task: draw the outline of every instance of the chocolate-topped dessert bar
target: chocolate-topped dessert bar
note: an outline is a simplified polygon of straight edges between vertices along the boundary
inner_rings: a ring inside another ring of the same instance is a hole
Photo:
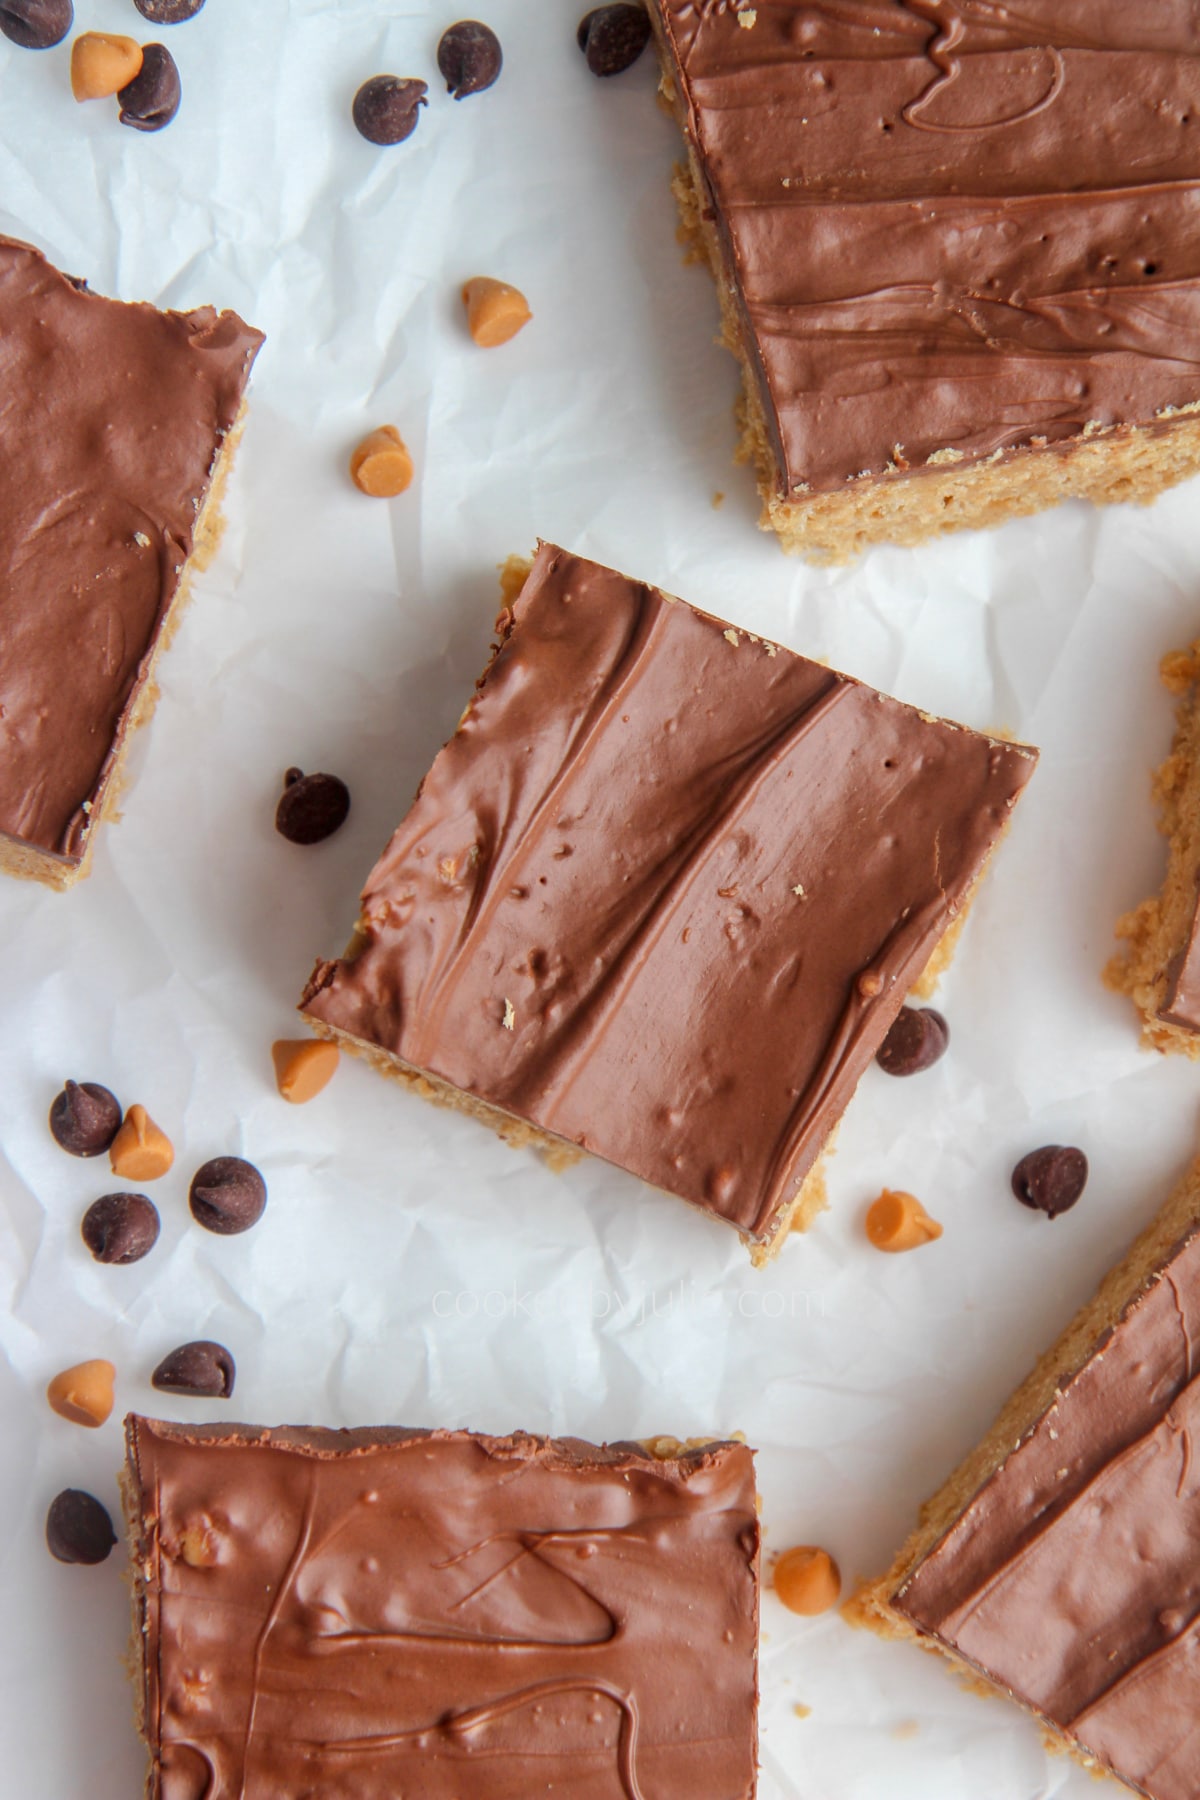
[[[1200,1168],[1197,1163],[1152,1225],[1004,1410],[988,1437],[922,1510],[922,1523],[888,1574],[855,1602],[869,1620],[888,1634],[914,1637],[1032,1710],[1079,1759],[1113,1772],[1151,1800],[1194,1800],[1200,1784],[1200,1457]]]
[[[1159,808],[1159,826],[1170,842],[1162,892],[1145,901],[1119,921],[1116,932],[1123,945],[1106,970],[1108,985],[1131,996],[1143,1020],[1143,1042],[1161,1051],[1180,1051],[1194,1059],[1200,1057],[1200,645],[1199,641],[1188,650],[1168,655],[1160,667],[1165,686],[1178,697],[1177,730],[1171,753],[1154,778],[1154,792]]]
[[[205,308],[183,315],[99,298],[27,245],[0,237],[0,790],[0,869],[64,889],[84,871],[99,820],[117,801],[120,762],[131,733],[153,710],[153,668],[179,612],[190,567],[204,567],[219,537],[219,498],[239,432],[244,390],[263,337],[233,314]]]
[[[1147,500],[1200,467],[1200,17],[1194,4],[1129,5],[1129,0],[1030,0],[1020,5],[930,0],[648,0],[662,51],[664,90],[685,135],[688,163],[677,184],[686,230],[708,258],[719,286],[726,340],[744,367],[742,457],[756,465],[766,525],[791,549],[825,561],[846,560],[874,541],[911,543],[954,527],[991,525],[1077,495],[1099,502]]]
[[[498,1800],[554,1792],[589,1800],[753,1800],[756,1776],[758,1532],[752,1451],[737,1443],[592,1446],[575,1439],[497,1438],[450,1431],[264,1429],[166,1424],[134,1416],[127,1420],[126,1504],[134,1564],[135,1650],[141,1726],[151,1758],[146,1800],[270,1800],[319,1793],[324,1800],[421,1794],[425,1800]]]
[[[563,549],[542,545],[520,591],[498,619],[499,642],[462,719],[365,886],[355,938],[342,959],[318,964],[302,1003],[310,1022],[436,1097],[483,1116],[511,1140],[593,1152],[738,1228],[760,1260],[822,1203],[817,1158],[901,1006],[954,927],[1036,761],[1036,752],[929,717],[849,678]]]

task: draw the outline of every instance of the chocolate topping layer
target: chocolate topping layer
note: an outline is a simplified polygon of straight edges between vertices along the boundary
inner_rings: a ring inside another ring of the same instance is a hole
[[[1159,1016],[1164,1021],[1188,1031],[1200,1032],[1200,886],[1197,887],[1197,905],[1193,912],[1186,941],[1170,967],[1167,989]]]
[[[355,959],[319,965],[304,1001],[309,1014],[715,1213],[761,1242],[815,1159],[939,939],[955,918],[1033,769],[1037,754],[927,717],[819,664],[756,639],[618,573],[543,544],[471,706],[366,885]]]
[[[1191,0],[1019,0],[743,0],[651,0],[743,321],[779,466],[780,492],[833,489],[852,476],[908,470],[944,450],[971,461],[1023,446],[1069,442],[1096,426],[1150,423],[1166,410],[1200,402],[1200,12]]]
[[[462,1432],[198,1429],[130,1417],[126,1428],[144,1624],[146,1733],[154,1765],[148,1800],[321,1794],[323,1800],[380,1800],[416,1793],[428,1800],[516,1800],[552,1790],[587,1800],[745,1800],[755,1792],[758,1532],[751,1451],[727,1442],[659,1462],[633,1448],[598,1450],[574,1440],[481,1437]]]
[[[1200,1787],[1200,1459],[1192,1454],[1200,1426],[1200,1233],[1181,1244],[1062,1391],[891,1602],[922,1631],[933,1634],[1154,1800],[1191,1800]]]
[[[0,832],[78,864],[92,819],[98,817],[109,773],[192,544],[196,523],[223,440],[236,420],[250,368],[263,337],[230,312],[168,313],[93,296],[26,245],[0,237],[0,590]]]

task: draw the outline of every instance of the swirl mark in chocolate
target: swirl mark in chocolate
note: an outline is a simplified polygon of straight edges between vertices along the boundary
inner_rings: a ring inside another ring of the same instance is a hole
[[[1052,68],[1051,83],[1039,100],[999,118],[984,118],[961,124],[939,122],[922,116],[939,95],[960,79],[963,68],[962,60],[954,53],[967,33],[962,8],[952,0],[904,0],[910,11],[935,26],[936,34],[927,48],[927,54],[937,73],[920,95],[902,109],[902,119],[917,129],[949,135],[996,129],[1020,123],[1033,117],[1054,102],[1062,91],[1066,76],[1065,65],[1060,51],[1053,45],[1045,46]],[[988,5],[981,0],[976,12],[983,18],[995,17],[1002,22],[1010,16],[1006,8]]]

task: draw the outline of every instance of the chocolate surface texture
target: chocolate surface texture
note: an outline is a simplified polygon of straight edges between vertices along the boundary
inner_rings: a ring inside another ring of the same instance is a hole
[[[835,489],[852,476],[903,471],[943,451],[969,462],[1026,446],[1076,441],[1093,427],[1144,423],[1200,400],[1200,14],[1193,0],[1020,0],[753,0],[651,0],[710,210],[736,291],[784,494]]]
[[[1194,1456],[1200,1423],[1200,1234],[1183,1243],[1094,1352],[891,1601],[894,1609],[953,1649],[1154,1800],[1190,1800],[1200,1789],[1200,1456]]]
[[[1198,888],[1196,908],[1193,912],[1186,941],[1168,971],[1168,985],[1159,1017],[1164,1021],[1189,1032],[1200,1033],[1200,888]]]
[[[92,295],[27,245],[0,237],[0,446],[5,472],[0,487],[0,833],[71,863],[80,862],[158,637],[194,542],[196,523],[224,440],[237,418],[249,370],[263,338],[230,312],[165,313]]]
[[[171,1426],[135,1417],[127,1421],[130,1507],[143,1583],[146,1733],[153,1758],[149,1800],[264,1799],[320,1792],[323,1800],[387,1800],[414,1793],[436,1800],[516,1800],[551,1791],[591,1800],[748,1800],[755,1788],[758,1535],[752,1453],[739,1444],[714,1444],[661,1463],[632,1445],[599,1450],[575,1440],[479,1437],[463,1432],[348,1432]]]
[[[310,1015],[710,1211],[761,1243],[769,1238],[946,928],[953,923],[1034,766],[1037,753],[931,719],[821,665],[762,641],[606,568],[543,544],[471,706],[366,885],[355,960],[318,965],[304,1003]]]

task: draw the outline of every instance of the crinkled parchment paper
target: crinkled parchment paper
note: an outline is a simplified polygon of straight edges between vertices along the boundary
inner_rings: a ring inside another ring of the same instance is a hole
[[[41,1542],[45,1506],[62,1485],[88,1485],[114,1506],[122,1410],[211,1416],[219,1407],[155,1395],[148,1373],[176,1342],[212,1335],[238,1358],[233,1417],[346,1424],[392,1421],[619,1436],[743,1431],[758,1446],[768,1548],[827,1543],[850,1578],[883,1565],[940,1479],[1161,1199],[1194,1145],[1200,1071],[1140,1052],[1130,1008],[1100,986],[1115,918],[1160,879],[1147,782],[1171,735],[1156,661],[1200,630],[1200,540],[1195,483],[1145,513],[1069,507],[1041,520],[823,573],[787,561],[757,529],[750,477],[730,465],[735,366],[716,346],[712,283],[680,261],[668,183],[677,138],[655,102],[652,60],[608,83],[589,77],[573,40],[581,0],[487,0],[507,61],[495,90],[455,105],[438,80],[433,54],[454,0],[211,0],[197,20],[164,34],[184,73],[184,110],[160,137],[119,128],[113,107],[72,103],[65,49],[34,56],[0,41],[0,227],[33,240],[99,290],[174,306],[227,304],[267,331],[223,545],[165,662],[158,715],[136,745],[124,820],[102,834],[91,880],[65,897],[8,881],[0,891],[0,1281],[0,1789],[33,1800],[135,1800],[142,1768],[121,1662],[127,1616],[118,1556],[96,1571],[53,1564]],[[360,884],[465,700],[488,649],[497,563],[542,535],[609,561],[932,710],[1038,742],[1045,756],[941,990],[953,1048],[936,1070],[906,1083],[870,1070],[844,1124],[822,1222],[757,1276],[732,1233],[595,1162],[560,1176],[348,1062],[314,1105],[289,1109],[274,1092],[269,1061],[313,960],[344,942]],[[794,1620],[766,1595],[763,1626],[763,1792],[773,1800],[1020,1800],[1095,1792],[1012,1707],[965,1692],[936,1660],[824,1620]],[[111,1184],[106,1167],[69,1160],[48,1138],[45,1110],[65,1075],[101,1080],[148,1107],[177,1141],[178,1167],[155,1191],[165,1229],[153,1257],[129,1270],[93,1265],[78,1236],[83,1208]],[[249,1155],[270,1183],[268,1214],[252,1235],[222,1241],[189,1223],[189,1171],[222,1151]],[[291,764],[340,772],[355,797],[350,824],[322,848],[297,851],[271,829],[282,771]],[[1015,1204],[1007,1177],[1019,1154],[1053,1141],[1083,1144],[1094,1172],[1078,1210],[1052,1224]],[[348,104],[360,80],[382,70],[429,79],[431,104],[406,146],[375,151],[352,132]],[[462,331],[458,284],[482,271],[526,290],[536,322],[504,351],[480,354]],[[862,1237],[863,1208],[884,1183],[912,1188],[946,1227],[940,1243],[910,1258],[880,1258]],[[398,424],[418,460],[418,485],[390,505],[357,496],[343,470],[358,435],[383,420]],[[55,1369],[96,1354],[119,1366],[118,1416],[91,1434],[50,1415],[42,1391]],[[151,34],[128,0],[77,0],[78,25]]]

